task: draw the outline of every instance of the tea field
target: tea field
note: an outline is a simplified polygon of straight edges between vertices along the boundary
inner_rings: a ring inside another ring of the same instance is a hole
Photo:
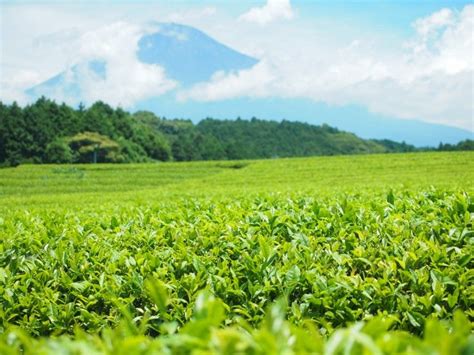
[[[413,354],[474,354],[473,322],[474,318],[474,153],[456,152],[281,159],[261,161],[168,163],[127,165],[27,165],[0,170],[0,354]]]

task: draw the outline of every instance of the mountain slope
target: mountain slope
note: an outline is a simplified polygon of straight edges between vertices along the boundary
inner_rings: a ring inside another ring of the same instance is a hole
[[[94,60],[92,61],[79,63],[71,67],[70,69],[60,73],[42,83],[31,88],[26,91],[27,95],[33,98],[38,98],[42,96],[45,96],[59,100],[63,100],[70,97],[79,98],[83,97],[83,81],[85,77],[97,80],[104,80],[106,76],[106,61]]]

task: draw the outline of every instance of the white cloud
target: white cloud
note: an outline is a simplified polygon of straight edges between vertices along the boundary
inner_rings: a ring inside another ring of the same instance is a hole
[[[239,18],[239,20],[249,22],[256,23],[260,25],[265,25],[271,22],[282,19],[288,20],[294,18],[294,12],[290,3],[290,0],[267,0],[267,2],[264,6],[251,8],[249,11],[243,14]]]
[[[216,15],[217,11],[216,7],[209,6],[201,9],[196,9],[170,13],[166,18],[167,21],[184,23],[192,21],[200,20],[206,18]]]
[[[123,22],[119,22],[82,35],[79,55],[83,61],[94,60],[103,60],[106,64],[106,74],[104,80],[98,80],[92,76],[85,75],[80,83],[85,98],[89,103],[98,100],[103,100],[113,105],[131,106],[138,101],[151,97],[160,95],[174,88],[178,83],[166,78],[164,69],[157,65],[141,63],[136,56],[138,42],[145,31],[138,26]]]
[[[159,4],[139,3],[106,4],[106,3],[88,4],[67,2],[42,4],[29,3],[21,4],[10,3],[0,4],[1,21],[0,46],[0,100],[8,102],[15,100],[22,103],[27,102],[24,91],[47,80],[82,60],[93,58],[103,58],[108,62],[107,69],[108,78],[104,81],[96,80],[86,66],[78,66],[85,78],[80,84],[88,88],[86,100],[97,98],[125,106],[136,100],[147,97],[153,92],[158,95],[177,84],[166,79],[162,67],[140,64],[132,54],[141,31],[147,31],[146,26],[138,24],[160,21],[166,22],[174,19],[185,22],[206,21],[218,11],[213,7],[194,6],[190,11],[190,6],[186,6],[180,11],[173,5],[163,6]],[[68,102],[78,99],[56,89],[53,93],[58,100],[64,99]],[[89,79],[93,85],[87,84]],[[121,70],[119,65],[125,65]]]
[[[200,83],[194,88],[180,95],[181,99],[211,101],[240,96],[257,96],[304,97],[334,105],[358,104],[367,107],[370,111],[390,116],[409,119],[419,119],[430,122],[447,124],[473,130],[474,100],[473,88],[474,82],[474,46],[473,41],[474,5],[467,5],[460,12],[444,9],[414,22],[415,34],[407,43],[387,46],[369,38],[360,39],[354,38],[343,45],[339,41],[331,44],[321,42],[318,37],[309,34],[297,36],[293,33],[287,37],[279,33],[279,40],[284,46],[272,45],[264,40],[254,42],[255,46],[265,48],[265,70],[258,68],[214,77],[209,83]]]
[[[222,100],[240,96],[244,96],[261,97],[266,96],[271,93],[266,89],[271,86],[276,77],[274,71],[266,61],[261,61],[249,69],[231,73],[219,72],[215,73],[209,82],[201,83],[194,86],[188,90],[181,91],[178,95],[178,100],[185,100],[192,99],[198,101],[211,101]]]
[[[15,101],[20,104],[26,104],[29,99],[25,93],[23,88],[31,86],[38,82],[38,75],[35,71],[25,70],[15,70],[16,75],[7,81],[3,80],[0,81],[0,100],[4,100],[6,102],[11,102]]]
[[[474,102],[473,98],[474,82],[474,44],[473,40],[474,26],[474,5],[468,5],[459,13],[450,10],[444,9],[424,18],[417,20],[414,25],[417,31],[417,36],[409,44],[410,51],[400,60],[395,62],[395,70],[384,77],[375,80],[357,83],[351,91],[350,96],[353,101],[365,104],[373,111],[404,118],[420,118],[429,122],[453,125],[474,131]]]
[[[474,130],[472,118],[474,110],[472,98],[472,72],[460,72],[456,74],[447,74],[440,71],[427,76],[420,76],[408,83],[404,83],[390,78],[379,80],[369,80],[358,83],[350,87],[341,89],[336,96],[329,97],[327,101],[336,104],[363,103],[369,110],[400,118],[412,119],[422,117],[429,122],[449,125]]]
[[[450,9],[445,8],[436,12],[429,16],[419,19],[414,22],[414,26],[417,32],[424,37],[429,36],[432,32],[436,31],[441,28],[451,24],[454,22],[454,12]]]
[[[62,87],[47,89],[42,92],[52,98],[72,104],[80,100],[90,104],[98,100],[102,100],[112,105],[119,105],[123,107],[129,107],[141,100],[160,95],[176,87],[177,83],[166,78],[164,69],[157,65],[141,63],[136,56],[139,38],[146,32],[146,28],[124,22],[117,22],[83,34],[78,41],[77,61],[72,65],[66,73],[66,80],[70,76],[71,83],[77,85],[81,95],[80,99],[69,92],[67,83]],[[89,67],[88,63],[92,61],[105,62],[105,76],[101,77]]]

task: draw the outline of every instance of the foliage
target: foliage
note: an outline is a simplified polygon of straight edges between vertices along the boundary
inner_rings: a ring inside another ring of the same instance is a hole
[[[407,152],[434,149],[430,148],[418,149],[404,142],[400,143],[389,140],[365,140],[327,125],[317,126],[299,122],[252,120],[217,120],[210,118],[205,119],[196,124],[189,120],[160,118],[151,112],[141,111],[131,114],[119,108],[115,109],[100,101],[87,108],[81,105],[77,110],[64,104],[60,105],[45,98],[40,98],[35,103],[22,108],[15,103],[8,105],[0,104],[0,164],[14,166],[23,163],[46,163],[71,162],[69,152],[61,142],[70,137],[87,132],[98,134],[118,143],[118,152],[101,161],[118,162],[141,162],[153,160],[166,161],[171,160],[182,161],[268,158],[325,155]],[[466,140],[455,145],[441,144],[437,150],[472,150],[473,140]],[[93,162],[92,158],[81,153],[74,162]]]
[[[94,132],[83,132],[67,139],[66,141],[70,148],[74,153],[76,161],[81,163],[96,162],[120,162],[124,159],[120,154],[120,147],[118,143],[107,137]]]
[[[372,139],[372,141],[383,146],[390,152],[413,152],[417,150],[414,146],[411,145],[404,142],[401,143],[392,141],[387,139],[378,140],[376,139]]]
[[[118,144],[120,153],[113,153],[114,157],[101,160],[113,162],[140,162],[152,160],[166,161],[171,160],[183,161],[198,160],[247,159],[301,156],[415,151],[413,146],[398,143],[387,140],[381,141],[365,140],[349,133],[340,131],[327,125],[317,126],[302,123],[285,121],[279,122],[254,119],[248,120],[221,121],[208,118],[195,125],[189,120],[159,118],[150,112],[141,111],[131,114],[119,108],[115,109],[101,101],[86,109],[82,104],[77,110],[42,97],[32,104],[22,108],[15,103],[8,105],[0,104],[0,164],[15,166],[21,163],[36,163],[67,162],[71,160],[67,151],[60,142],[70,137],[87,132],[101,135]],[[78,162],[93,162],[90,156],[80,153]]]
[[[45,161],[49,163],[61,164],[62,163],[72,163],[74,157],[73,152],[68,144],[65,139],[55,139],[50,143],[46,146],[45,155]]]
[[[474,149],[474,140],[467,139],[462,141],[461,141],[454,145],[440,143],[438,150],[443,151],[473,151]]]
[[[285,293],[292,308],[289,318],[297,324],[308,318],[327,330],[381,314],[398,314],[397,327],[419,333],[427,316],[449,318],[457,308],[472,316],[472,288],[469,284],[472,248],[472,227],[474,204],[469,195],[433,191],[418,194],[409,193],[366,200],[345,195],[336,199],[322,200],[307,197],[279,198],[263,197],[225,201],[187,200],[146,208],[135,208],[112,214],[76,213],[33,214],[22,212],[6,214],[0,227],[3,251],[0,259],[3,295],[3,321],[16,324],[36,335],[69,332],[76,323],[94,332],[116,322],[119,313],[115,302],[129,305],[132,318],[143,316],[141,312],[155,309],[146,296],[146,279],[152,277],[166,284],[170,292],[169,316],[181,326],[187,321],[198,290],[208,288],[225,303],[229,311],[228,322],[238,316],[253,324],[261,321],[267,304]]]
[[[285,320],[286,308],[281,300],[271,306],[264,321],[254,329],[243,322],[233,325],[222,326],[222,320],[225,313],[225,304],[203,291],[198,297],[191,319],[181,331],[175,332],[175,324],[167,321],[161,325],[164,335],[157,337],[151,337],[146,334],[150,321],[155,315],[143,319],[138,323],[126,318],[114,329],[106,328],[99,334],[89,334],[76,328],[74,338],[65,335],[53,338],[32,338],[19,329],[12,329],[0,336],[0,349],[3,354],[47,354],[51,353],[96,354],[209,354],[329,354],[434,354],[447,355],[472,353],[474,346],[474,338],[471,333],[471,325],[461,312],[456,312],[453,321],[449,323],[428,319],[423,338],[418,338],[406,332],[389,330],[393,319],[378,317],[364,323],[356,323],[347,328],[337,330],[326,340],[310,321],[298,327]]]
[[[472,253],[474,215],[472,153],[457,152],[335,157],[236,162],[202,162],[126,165],[23,166],[0,170],[0,353],[242,353],[255,354],[300,353],[351,354],[374,353],[411,353],[470,354],[474,345],[471,327],[473,319]]]
[[[268,158],[298,156],[376,153],[386,152],[385,148],[373,142],[363,140],[350,133],[342,132],[326,125],[320,126],[315,126],[303,123],[286,121],[278,122],[253,119],[249,121],[238,119],[234,121],[221,121],[208,118],[199,122],[194,130],[178,132],[174,147],[176,151],[185,152],[176,156],[176,160],[188,160],[243,159]],[[183,147],[191,145],[195,148],[189,152],[185,151]]]
[[[11,105],[4,105],[0,102],[0,163],[12,166],[27,162],[39,163],[52,162],[68,162],[70,157],[64,146],[61,142],[71,137],[89,132],[100,135],[119,144],[118,153],[110,153],[109,158],[105,158],[108,153],[103,154],[102,161],[121,162],[139,162],[152,159],[161,160],[170,160],[170,147],[163,134],[154,130],[150,131],[148,127],[120,108],[114,109],[102,102],[97,102],[86,110],[82,105],[76,110],[64,104],[59,105],[53,101],[41,97],[35,103],[22,108],[15,103]],[[78,160],[84,162],[92,162],[92,158],[87,154],[79,153]]]
[[[470,152],[428,152],[415,154],[363,155],[262,160],[258,161],[178,162],[139,164],[114,166],[104,165],[81,165],[58,167],[47,165],[24,165],[0,170],[0,211],[24,208],[50,207],[54,205],[66,207],[125,203],[146,204],[150,201],[166,201],[184,197],[231,197],[236,199],[256,194],[288,194],[297,192],[322,197],[328,197],[343,193],[370,195],[382,193],[388,190],[401,191],[408,189],[412,191],[426,190],[433,186],[442,189],[459,189],[474,193],[474,154]]]

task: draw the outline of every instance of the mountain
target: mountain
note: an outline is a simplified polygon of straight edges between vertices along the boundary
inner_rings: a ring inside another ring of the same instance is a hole
[[[257,59],[240,53],[216,41],[201,31],[192,27],[170,23],[156,23],[156,32],[142,36],[138,42],[137,58],[143,63],[159,65],[164,68],[168,78],[178,81],[181,87],[190,86],[197,83],[209,80],[213,74],[219,71],[237,71],[250,68],[258,63]],[[105,61],[97,60],[86,62],[81,62],[58,74],[50,79],[27,90],[27,94],[36,99],[43,95],[50,96],[61,93],[61,96],[81,97],[81,91],[84,84],[81,75],[85,75],[104,80],[107,74]]]
[[[176,24],[159,24],[159,32],[143,36],[138,43],[139,48],[137,54],[139,60],[144,63],[151,64],[157,64],[164,67],[168,76],[185,86],[208,80],[217,71],[236,71],[250,68],[257,63],[257,59],[242,54],[216,41],[202,32],[194,28]]]
[[[106,62],[104,61],[95,60],[74,65],[70,69],[60,73],[44,82],[31,88],[26,91],[26,94],[35,99],[44,96],[55,98],[62,100],[66,97],[71,97],[80,98],[82,96],[82,85],[84,73],[85,74],[95,79],[104,80],[106,76]]]
[[[449,126],[433,124],[415,120],[403,120],[393,117],[386,117],[369,111],[362,107],[351,105],[336,107],[308,99],[270,97],[266,98],[238,98],[212,102],[180,101],[176,98],[177,90],[190,87],[196,83],[207,81],[217,72],[236,72],[243,69],[248,69],[257,64],[258,60],[237,51],[215,40],[196,28],[172,23],[158,23],[156,32],[144,35],[138,42],[137,58],[144,63],[161,65],[165,70],[167,77],[175,80],[180,84],[176,90],[136,103],[132,110],[150,110],[161,116],[188,118],[196,122],[208,117],[226,119],[259,117],[264,119],[297,121],[318,124],[326,123],[339,129],[353,132],[363,138],[388,139],[407,142],[416,146],[436,146],[440,143],[455,143],[467,139],[473,139],[473,132]],[[80,63],[42,83],[28,90],[27,94],[34,100],[43,95],[61,101],[66,97],[78,98],[76,104],[84,100],[83,90],[84,86],[83,77],[102,80],[107,76],[106,62],[96,60],[90,62]]]

